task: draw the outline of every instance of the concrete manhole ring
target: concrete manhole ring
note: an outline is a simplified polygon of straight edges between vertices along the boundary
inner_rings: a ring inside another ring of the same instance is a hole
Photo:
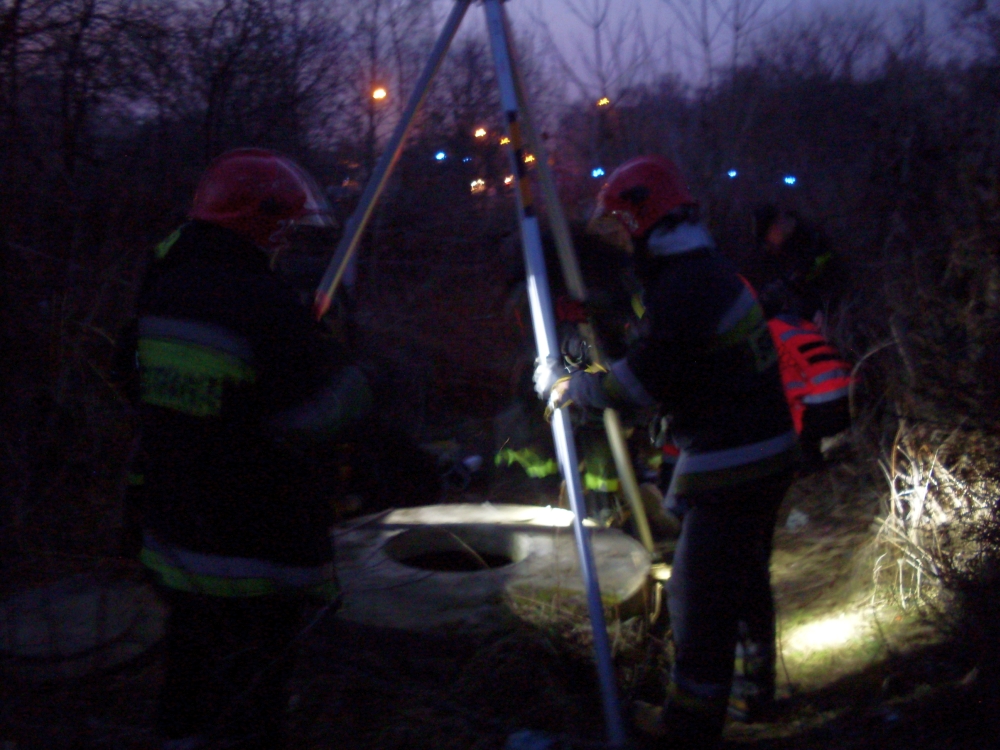
[[[31,681],[44,681],[75,678],[96,670],[109,669],[134,658],[145,652],[163,636],[165,608],[148,586],[125,581],[99,582],[85,574],[67,578],[50,585],[29,590],[0,602],[0,663],[6,672]]]
[[[487,503],[422,506],[356,520],[334,531],[338,573],[345,594],[339,617],[361,624],[421,632],[441,627],[488,628],[503,612],[511,595],[546,602],[557,596],[585,596],[572,527],[572,514],[567,510],[519,505],[496,505]],[[617,530],[590,528],[592,547],[604,602],[621,605],[643,595],[650,570],[650,556],[638,541]]]

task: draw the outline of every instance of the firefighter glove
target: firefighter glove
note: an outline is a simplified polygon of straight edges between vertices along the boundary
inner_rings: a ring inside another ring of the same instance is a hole
[[[551,357],[544,360],[536,360],[536,367],[533,376],[534,388],[540,399],[545,399],[549,396],[550,390],[558,380],[560,371],[562,368],[561,364],[555,357]]]

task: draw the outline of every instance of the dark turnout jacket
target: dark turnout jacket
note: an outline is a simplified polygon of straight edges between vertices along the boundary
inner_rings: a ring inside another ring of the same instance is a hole
[[[210,224],[194,222],[183,227],[161,245],[138,305],[137,357],[140,386],[140,419],[148,516],[142,559],[170,587],[222,596],[261,595],[290,587],[323,589],[332,583],[332,550],[327,531],[331,523],[329,496],[324,496],[311,456],[369,408],[370,394],[366,380],[333,339],[324,336],[295,295],[269,268],[265,254],[238,234]]]
[[[625,358],[612,364],[608,375],[575,375],[568,394],[571,401],[583,406],[650,405],[657,402],[671,416],[670,433],[681,452],[675,468],[672,491],[679,495],[723,489],[789,470],[794,463],[796,439],[779,375],[777,354],[759,305],[729,262],[715,250],[707,232],[699,225],[683,224],[671,232],[652,235],[649,242],[651,256],[646,273],[644,335],[631,346]]]

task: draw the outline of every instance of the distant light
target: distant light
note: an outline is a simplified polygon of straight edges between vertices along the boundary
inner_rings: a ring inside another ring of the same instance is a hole
[[[788,175],[784,177],[784,183],[790,186],[795,185],[797,181],[796,177],[792,175]]]
[[[507,175],[504,179],[504,183],[505,185],[509,185],[513,184],[514,179],[514,175]]]
[[[732,169],[727,172],[729,178],[736,178],[738,174],[737,170],[733,169]]]
[[[474,135],[477,138],[484,138],[487,134],[486,128],[479,128],[475,130]]]
[[[601,177],[605,175],[605,171],[602,167],[597,167],[592,170],[591,174],[593,178],[597,178]]]
[[[440,151],[436,153],[434,158],[439,161],[441,161],[445,160],[447,156],[445,152],[444,151]]]
[[[463,163],[467,163],[471,162],[472,158],[471,156],[467,156],[462,158]]]
[[[531,154],[526,154],[524,158],[524,162],[527,163],[531,163],[535,161],[535,156]]]
[[[597,102],[597,106],[599,107],[608,106],[610,103],[610,99],[607,97],[601,97]]]
[[[502,145],[506,145],[510,143],[510,141],[509,137],[505,136],[500,139],[500,144]]]
[[[372,92],[372,98],[376,100],[381,100],[387,98],[387,92],[385,88],[381,87],[376,87]]]
[[[478,194],[484,192],[486,188],[485,180],[481,179],[475,179],[470,184],[470,192],[473,194]]]

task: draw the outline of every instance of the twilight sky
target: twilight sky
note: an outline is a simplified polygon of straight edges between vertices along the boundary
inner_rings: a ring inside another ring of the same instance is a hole
[[[595,11],[608,6],[607,32],[609,40],[617,32],[630,41],[645,35],[649,52],[654,58],[645,57],[646,67],[668,68],[690,80],[698,80],[704,69],[704,64],[690,33],[686,31],[670,7],[700,7],[702,0],[508,0],[505,6],[516,28],[532,28],[549,51],[556,51],[583,77],[594,59],[593,34],[578,16],[593,17]],[[708,6],[728,8],[760,8],[752,21],[761,31],[811,15],[819,8],[836,15],[875,11],[885,14],[890,24],[899,12],[911,11],[921,4],[926,9],[930,28],[944,29],[944,7],[949,0],[709,0]],[[722,28],[714,40],[715,54],[726,59],[731,55],[730,36]],[[464,24],[465,30],[481,29],[482,9],[474,5]],[[641,14],[641,31],[637,34],[626,30],[623,20],[637,13]],[[634,43],[616,45],[619,51],[636,54]],[[451,0],[439,0],[443,9],[450,8]],[[605,50],[605,67],[609,66]],[[550,36],[553,46],[547,45]]]

